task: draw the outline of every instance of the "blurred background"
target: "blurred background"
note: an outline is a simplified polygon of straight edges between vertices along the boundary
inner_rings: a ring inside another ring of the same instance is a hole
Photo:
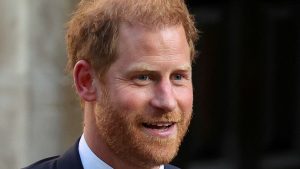
[[[262,1],[258,2],[249,0],[213,1],[205,1],[187,0],[188,7],[195,16],[197,25],[202,33],[198,44],[199,56],[193,68],[194,96],[194,116],[191,126],[178,155],[172,163],[184,169],[300,169],[300,2],[295,0]],[[0,0],[0,116],[0,168],[7,169],[20,168],[40,159],[62,153],[81,135],[82,121],[81,109],[72,88],[71,79],[65,72],[66,56],[64,40],[65,25],[78,0]]]

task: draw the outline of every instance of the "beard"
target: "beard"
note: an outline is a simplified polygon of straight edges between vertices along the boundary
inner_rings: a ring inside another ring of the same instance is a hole
[[[191,119],[191,112],[164,112],[166,113],[159,112],[151,113],[143,112],[125,111],[117,105],[113,105],[110,96],[106,89],[103,93],[101,101],[97,103],[95,117],[99,136],[103,139],[105,143],[113,153],[123,161],[140,168],[149,168],[169,163],[177,154],[180,145],[185,135]],[[176,132],[175,136],[165,137],[157,137],[148,134],[143,130],[144,128],[143,123],[154,123],[159,121],[176,122]]]

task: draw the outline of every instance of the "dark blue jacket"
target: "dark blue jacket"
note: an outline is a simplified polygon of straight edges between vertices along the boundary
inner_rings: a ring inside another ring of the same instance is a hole
[[[79,139],[76,144],[72,146],[69,150],[64,153],[63,155],[59,156],[50,157],[39,161],[29,166],[24,168],[25,169],[83,169],[83,165],[82,165],[78,149]],[[176,167],[168,164],[166,166],[165,164],[165,169],[180,169]]]

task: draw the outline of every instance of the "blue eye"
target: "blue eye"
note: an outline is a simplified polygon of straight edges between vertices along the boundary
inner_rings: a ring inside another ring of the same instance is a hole
[[[145,81],[150,79],[151,78],[147,75],[141,75],[137,76],[137,79],[140,80]]]
[[[174,75],[174,80],[182,80],[183,76],[179,74],[175,74],[177,75]]]
[[[151,83],[151,81],[152,81],[150,76],[149,75],[141,74],[140,75],[134,76],[133,80],[131,81],[135,82],[133,83],[139,86],[145,86]]]

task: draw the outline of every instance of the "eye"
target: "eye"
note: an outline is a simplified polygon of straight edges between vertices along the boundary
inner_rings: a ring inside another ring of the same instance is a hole
[[[139,75],[135,78],[138,80],[144,81],[149,80],[150,80],[150,77],[147,75]]]
[[[175,73],[177,74],[173,74],[171,77],[171,80],[180,81],[185,80],[186,79],[186,75],[178,73]]]
[[[150,76],[151,75],[144,74],[141,74],[137,75],[132,78],[133,83],[136,85],[140,86],[144,86],[150,84],[152,80]]]
[[[182,80],[183,79],[183,75],[179,74],[175,74],[173,79],[176,80]]]
[[[184,85],[188,83],[190,83],[190,77],[188,73],[174,73],[171,77],[171,79],[175,85],[180,86]]]

